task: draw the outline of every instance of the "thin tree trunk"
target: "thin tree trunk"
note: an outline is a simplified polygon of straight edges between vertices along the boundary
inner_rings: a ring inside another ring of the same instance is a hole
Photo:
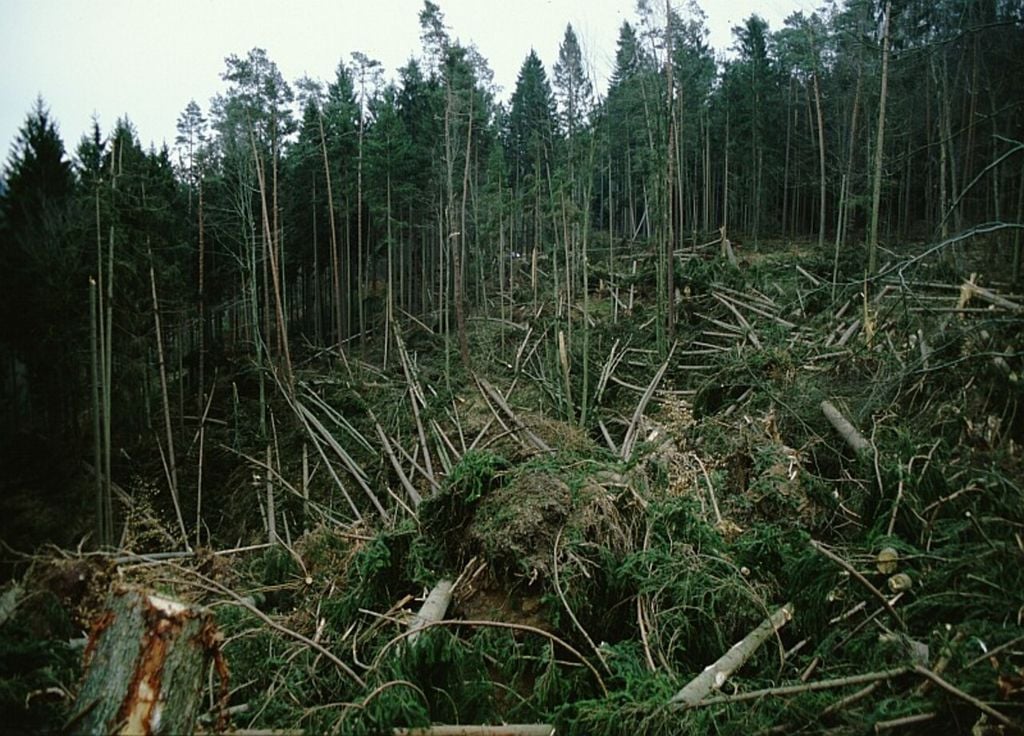
[[[675,181],[676,153],[677,155],[675,136],[677,125],[674,96],[672,36],[669,22],[672,17],[671,1],[665,0],[666,14],[665,38],[666,48],[666,80],[668,113],[668,122],[667,141],[668,149],[665,186],[665,199],[666,205],[665,222],[666,228],[664,249],[665,257],[665,318],[666,334],[665,347],[674,340],[675,331],[674,278],[674,250],[675,234],[673,210],[673,188]]]
[[[205,279],[205,248],[203,179],[200,175],[198,186],[198,243],[199,249],[198,258],[199,262],[198,277],[199,341],[198,379],[197,400],[197,411],[202,411],[205,397],[205,370],[206,348]]]
[[[1021,272],[1022,230],[1017,228],[1014,237],[1014,243],[1012,265],[1012,279],[1014,283],[1020,282]],[[1021,173],[1018,185],[1018,194],[1016,219],[1018,223],[1024,222],[1024,165],[1022,165]]]
[[[112,378],[113,272],[115,245],[114,226],[111,224],[109,241],[106,286],[106,315],[102,328],[105,332],[105,339],[103,377],[103,424],[104,464],[103,470],[105,487],[104,496],[108,505],[108,517],[111,513],[112,482]]]
[[[334,191],[331,185],[331,166],[327,154],[327,138],[324,134],[324,116],[322,112],[319,116],[319,129],[321,129],[321,149],[324,155],[324,175],[327,180],[327,193],[328,213],[331,224],[331,285],[333,289],[333,296],[334,336],[335,344],[340,344],[342,339],[341,328],[341,270],[338,266],[338,229],[334,219]]]
[[[98,307],[97,300],[97,282],[90,277],[89,284],[90,306],[90,343],[91,365],[91,383],[93,427],[94,461],[96,488],[97,545],[103,549],[111,544],[111,536],[106,513],[107,506],[105,501],[103,475],[101,468],[102,444],[100,429],[100,380],[99,357],[100,346],[98,337],[97,316]]]
[[[290,358],[287,337],[287,280],[285,276],[283,249],[280,233],[278,199],[278,140],[276,115],[272,119],[271,166],[271,236],[270,241],[272,262],[271,267],[274,281],[275,303],[278,325],[277,345],[279,350],[284,352],[288,376],[291,376]]]
[[[368,278],[365,271],[367,264],[364,259],[363,248],[363,219],[362,215],[363,189],[363,163],[364,119],[363,106],[365,93],[364,86],[364,77],[361,73],[360,82],[360,101],[358,139],[357,172],[357,285],[358,313],[360,340],[360,345],[365,345],[366,329],[365,303],[366,299],[365,285]]]
[[[959,192],[964,193],[970,188],[972,180],[973,162],[977,123],[979,119],[977,110],[978,92],[980,88],[979,78],[978,47],[980,34],[974,34],[973,44],[971,46],[971,81],[965,95],[965,102],[969,99],[969,109],[964,119],[966,120],[967,140],[963,150],[964,164],[961,172],[962,182],[959,188]],[[963,221],[964,209],[961,205],[955,213],[957,231],[963,231]]]
[[[839,259],[845,221],[845,213],[848,183],[848,176],[844,172],[841,182],[840,193],[838,203],[838,218],[834,244],[833,272],[832,273],[832,298],[835,299],[838,277]]]
[[[793,603],[786,603],[740,641],[735,644],[715,662],[707,667],[669,700],[671,709],[681,709],[697,705],[713,692],[719,690],[732,673],[738,669],[766,642],[793,618]]]
[[[782,216],[781,229],[784,237],[787,233],[790,179],[790,162],[792,123],[789,111],[792,104],[793,79],[791,75],[787,89],[786,109],[785,113],[786,119],[786,139],[784,161]]]
[[[352,278],[351,239],[351,229],[350,216],[348,212],[350,202],[346,197],[345,204],[346,215],[345,222],[345,251],[344,267],[345,273],[344,288],[338,290],[338,303],[339,309],[342,302],[342,295],[344,295],[345,308],[343,312],[344,322],[343,336],[347,337],[352,334],[352,317],[351,300]],[[339,344],[341,339],[339,335]]]
[[[826,205],[826,169],[825,146],[823,118],[818,76],[816,71],[812,76],[818,130],[820,179],[819,194],[819,222],[818,245],[819,251],[824,249]]]
[[[940,157],[939,180],[939,201],[940,237],[944,240],[948,238],[949,230],[947,211],[949,196],[947,188],[948,151],[949,142],[946,137],[949,128],[948,121],[949,109],[948,105],[945,58],[943,58],[942,76],[940,85],[939,116],[939,147]]]
[[[852,208],[850,192],[852,188],[854,161],[857,148],[856,143],[857,123],[860,99],[863,86],[863,66],[859,65],[850,126],[849,139],[849,147],[847,161],[847,205],[843,213],[844,218],[843,223],[844,237],[843,244],[845,244],[845,234],[850,212]]]
[[[703,158],[703,186],[702,191],[703,213],[703,230],[708,233],[711,229],[711,218],[712,174],[711,170],[710,135],[707,107],[703,108],[701,117],[702,123],[702,142],[701,146]]]
[[[461,360],[464,368],[468,374],[472,374],[472,365],[470,357],[464,310],[464,290],[462,268],[462,244],[465,238],[466,228],[466,205],[468,194],[470,163],[470,150],[472,138],[473,121],[472,98],[470,98],[469,113],[461,205],[461,232],[455,237],[451,238],[451,243],[453,262],[453,296],[455,304],[456,327]]]
[[[824,399],[820,404],[820,408],[827,419],[836,431],[854,452],[863,453],[870,449],[871,445],[846,417],[842,415],[830,401]]]
[[[106,298],[107,314],[104,318],[104,287],[99,188],[97,183],[95,198],[97,275],[95,317],[97,321],[97,333],[94,339],[94,350],[98,352],[99,365],[95,367],[95,381],[98,385],[100,395],[94,398],[96,419],[102,426],[94,425],[96,436],[95,474],[102,500],[101,517],[107,525],[101,529],[99,544],[112,544],[113,538],[112,485],[110,470],[111,427],[109,421],[111,403],[110,370],[111,362],[108,358],[108,347],[107,334],[112,316],[110,295]],[[111,225],[110,239],[109,267],[107,283],[112,285],[113,269],[113,225]],[[112,193],[116,183],[112,175]]]
[[[729,223],[728,218],[729,190],[729,139],[730,117],[728,107],[726,113],[725,135],[724,158],[723,191],[723,203],[722,228],[727,231]]]
[[[167,382],[159,308],[152,252],[147,246],[149,261],[149,270],[158,363],[160,379],[165,429],[168,451],[168,463],[171,495],[185,548],[190,549],[181,510],[175,452]]]
[[[614,181],[611,154],[609,149],[608,162],[608,266],[609,289],[612,294],[612,320],[614,325],[618,323],[618,295],[619,287],[614,265],[615,261],[615,244],[616,234],[614,228],[614,192],[613,185]]]
[[[271,546],[278,545],[278,540],[276,520],[276,509],[273,480],[273,457],[270,443],[268,443],[265,452],[266,461],[265,484],[265,495],[268,542]]]
[[[386,243],[387,253],[386,257],[387,271],[385,331],[385,336],[383,350],[383,369],[387,371],[389,351],[390,335],[394,318],[394,286],[392,223],[392,217],[391,213],[392,203],[391,174],[389,169],[386,178]]]
[[[301,486],[303,521],[303,531],[309,531],[310,527],[309,491],[310,479],[308,459],[308,445],[303,441],[302,448],[302,482]]]
[[[314,322],[313,326],[316,345],[325,345],[323,329],[322,297],[321,278],[319,265],[318,220],[318,214],[316,204],[317,197],[316,186],[316,178],[313,174],[312,181],[312,188],[314,205],[312,209],[312,232],[313,268],[312,279]],[[328,199],[328,207],[333,205]],[[332,321],[332,328],[337,327]]]
[[[284,310],[282,299],[281,281],[277,261],[277,249],[267,208],[266,195],[266,185],[263,167],[257,151],[254,137],[250,135],[252,143],[258,181],[264,231],[264,239],[269,251],[270,269],[274,295],[274,308],[278,333],[278,341],[281,347],[284,360],[284,384],[290,391],[294,391],[292,369]]]
[[[868,247],[868,271],[871,275],[877,272],[877,255],[880,201],[884,146],[885,117],[888,76],[891,0],[886,0],[883,29],[881,85],[874,165],[871,220]]]

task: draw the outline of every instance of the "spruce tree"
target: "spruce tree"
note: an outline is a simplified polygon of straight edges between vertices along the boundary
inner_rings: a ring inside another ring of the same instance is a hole
[[[28,396],[45,429],[60,434],[73,429],[80,398],[76,389],[84,374],[78,370],[73,356],[85,345],[87,285],[79,245],[72,235],[72,208],[75,183],[73,171],[55,122],[40,96],[27,117],[16,138],[4,173],[4,186],[0,201],[0,341],[9,345],[28,370]]]

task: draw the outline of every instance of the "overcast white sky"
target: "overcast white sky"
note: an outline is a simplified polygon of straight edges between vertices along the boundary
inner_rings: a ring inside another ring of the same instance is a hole
[[[227,54],[243,55],[255,46],[263,47],[290,83],[302,75],[329,81],[340,59],[350,60],[350,52],[361,51],[383,63],[388,77],[420,50],[418,16],[423,0],[0,0],[0,160],[6,162],[12,141],[38,94],[42,94],[57,122],[70,154],[96,114],[105,133],[123,113],[133,120],[143,144],[173,144],[177,117],[192,97],[206,110],[210,98],[224,88],[220,78]],[[634,0],[439,0],[452,36],[466,43],[473,42],[488,60],[505,99],[512,91],[520,65],[533,46],[550,72],[567,22],[571,22],[599,81],[610,74],[620,23],[634,19]],[[776,30],[793,10],[812,11],[814,0],[702,0],[713,47],[722,52],[732,45],[731,28],[756,11]],[[684,0],[673,0],[673,6],[682,9]]]

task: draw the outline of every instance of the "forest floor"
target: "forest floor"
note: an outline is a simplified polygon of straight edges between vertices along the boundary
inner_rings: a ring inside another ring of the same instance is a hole
[[[857,251],[837,264],[805,243],[741,252],[734,267],[713,247],[679,256],[676,338],[659,349],[653,270],[643,257],[593,269],[586,301],[535,302],[525,273],[514,298],[468,320],[473,374],[461,366],[455,342],[419,320],[344,352],[305,349],[297,365],[294,395],[274,389],[263,439],[254,419],[259,374],[246,364],[221,370],[201,438],[194,421],[185,432],[181,487],[195,488],[201,471],[206,501],[183,500],[185,519],[201,519],[199,542],[185,551],[156,459],[138,462],[118,501],[119,550],[102,554],[56,548],[25,550],[0,598],[0,729],[59,730],[69,716],[82,672],[82,642],[112,587],[131,585],[206,607],[214,612],[230,679],[211,678],[199,727],[213,734],[228,716],[235,733],[450,733],[430,725],[514,725],[460,733],[1013,733],[1024,723],[1024,396],[1024,302],[988,254],[922,248],[892,256],[874,280],[862,280]]]

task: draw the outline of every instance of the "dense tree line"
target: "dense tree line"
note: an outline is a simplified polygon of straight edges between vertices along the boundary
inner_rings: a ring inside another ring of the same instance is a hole
[[[453,36],[438,6],[427,0],[420,15],[423,49],[388,81],[378,62],[359,51],[340,61],[333,80],[286,80],[263,49],[225,59],[224,90],[204,108],[192,101],[181,114],[174,148],[144,150],[130,121],[121,119],[106,133],[97,124],[69,153],[42,99],[30,110],[5,167],[0,202],[0,343],[3,413],[7,426],[33,426],[76,437],[105,434],[108,472],[110,420],[125,433],[161,428],[161,395],[169,418],[201,413],[221,354],[251,357],[261,398],[269,390],[266,367],[274,366],[286,392],[292,380],[296,344],[334,345],[385,333],[393,324],[414,318],[445,334],[452,359],[471,366],[465,326],[469,310],[552,289],[571,340],[571,306],[586,298],[596,272],[613,289],[616,257],[647,252],[657,261],[662,349],[674,330],[675,252],[703,241],[723,227],[755,246],[764,238],[804,238],[831,254],[871,243],[893,251],[909,239],[940,239],[978,226],[1024,220],[1024,93],[1019,62],[1024,56],[1024,9],[1016,0],[849,0],[811,14],[794,13],[775,31],[755,14],[737,28],[731,56],[715,56],[699,8],[640,1],[634,21],[622,23],[608,93],[598,95],[571,25],[550,70],[531,49],[507,104],[498,97],[485,57]],[[1014,252],[1014,278],[1019,275],[1020,230],[997,230],[999,246]]]

